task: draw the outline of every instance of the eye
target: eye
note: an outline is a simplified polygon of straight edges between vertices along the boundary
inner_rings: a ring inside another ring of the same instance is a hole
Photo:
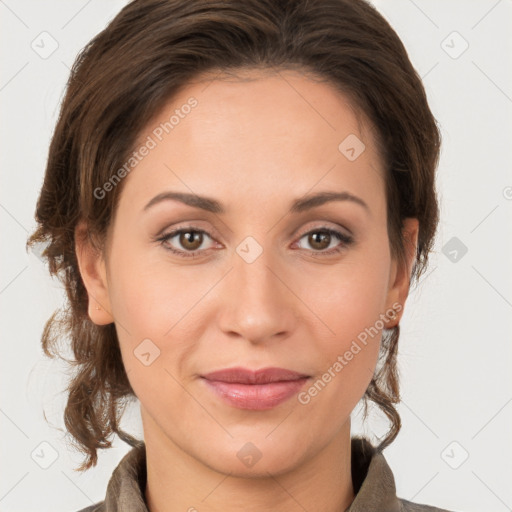
[[[326,227],[314,229],[303,235],[299,240],[306,239],[306,241],[314,250],[308,252],[321,256],[327,256],[341,252],[353,243],[353,237],[336,230]],[[324,250],[330,247],[331,243],[337,241],[339,245],[335,245],[330,250]]]
[[[207,251],[209,248],[200,248],[203,244],[205,235],[211,239],[210,235],[206,231],[190,227],[175,230],[156,239],[164,246],[164,248],[182,257],[195,257],[198,253]],[[180,245],[183,249],[173,247],[169,242],[176,237],[175,245],[176,244]]]

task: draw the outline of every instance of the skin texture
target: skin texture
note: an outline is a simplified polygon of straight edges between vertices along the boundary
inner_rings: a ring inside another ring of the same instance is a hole
[[[288,368],[311,376],[309,387],[349,349],[353,340],[395,304],[405,304],[417,237],[417,219],[406,219],[404,230],[410,243],[407,268],[398,266],[391,257],[386,223],[386,208],[383,169],[369,130],[359,124],[347,100],[328,83],[321,83],[292,70],[276,74],[253,70],[234,78],[218,77],[188,84],[140,133],[140,142],[193,96],[199,103],[126,177],[115,219],[109,228],[106,258],[94,251],[88,243],[76,242],[80,270],[89,295],[89,316],[98,325],[115,322],[125,367],[140,404],[147,452],[148,475],[146,496],[151,512],[245,510],[345,510],[354,498],[350,469],[350,414],[366,391],[376,364],[382,332],[372,338],[308,404],[300,404],[295,396],[271,410],[253,411],[235,408],[221,401],[205,385],[199,375],[227,367],[242,366],[253,369],[271,366]],[[165,191],[193,193],[217,199],[226,209],[226,214],[215,214],[173,201],[164,201],[143,212],[143,207],[156,195]],[[287,213],[293,200],[318,191],[349,192],[364,200],[369,210],[352,201],[334,201],[302,213]],[[325,226],[353,236],[354,242],[338,253],[322,257],[319,253],[344,244],[333,236],[323,249],[306,235]],[[209,233],[194,245],[178,235],[164,243],[152,240],[174,228],[189,227]],[[337,147],[351,133],[365,143],[365,151],[352,162]],[[133,352],[145,338],[159,348],[161,354],[147,367]],[[249,235],[263,251],[251,264],[235,251]],[[262,456],[251,468],[243,464],[236,454],[250,441]],[[200,247],[201,256],[183,259],[166,249],[167,245],[186,252]],[[385,327],[393,327],[400,319],[403,309]]]

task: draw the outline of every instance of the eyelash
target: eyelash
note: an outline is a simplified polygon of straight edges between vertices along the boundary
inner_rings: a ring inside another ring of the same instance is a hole
[[[320,227],[309,231],[303,234],[299,239],[300,240],[306,236],[315,233],[326,233],[338,239],[342,244],[332,249],[325,251],[307,251],[316,256],[327,257],[339,253],[352,244],[354,240],[353,237],[333,229],[326,227]],[[156,238],[154,242],[159,242],[165,249],[183,258],[193,258],[206,250],[187,251],[183,251],[172,248],[172,246],[166,245],[165,242],[177,235],[184,233],[201,233],[213,238],[209,233],[201,229],[197,229],[192,226],[180,228]]]

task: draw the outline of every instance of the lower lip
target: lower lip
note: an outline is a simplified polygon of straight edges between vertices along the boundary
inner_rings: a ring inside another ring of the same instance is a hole
[[[305,378],[291,381],[282,381],[265,384],[252,384],[230,383],[219,381],[215,381],[204,379],[209,388],[230,405],[241,409],[260,410],[267,410],[273,408],[287,400],[295,394],[301,389],[308,379],[306,376]]]

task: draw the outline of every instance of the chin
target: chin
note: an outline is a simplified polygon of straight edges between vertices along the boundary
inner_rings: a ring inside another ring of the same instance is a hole
[[[273,442],[263,437],[260,442],[253,436],[254,441],[245,441],[233,440],[229,447],[218,445],[216,450],[201,450],[201,454],[208,453],[208,458],[200,457],[201,462],[215,471],[235,477],[246,478],[257,478],[268,477],[269,473],[275,476],[289,472],[295,467],[305,455],[297,451],[297,444],[290,442],[290,446],[286,446],[281,443],[279,447],[275,446]]]

